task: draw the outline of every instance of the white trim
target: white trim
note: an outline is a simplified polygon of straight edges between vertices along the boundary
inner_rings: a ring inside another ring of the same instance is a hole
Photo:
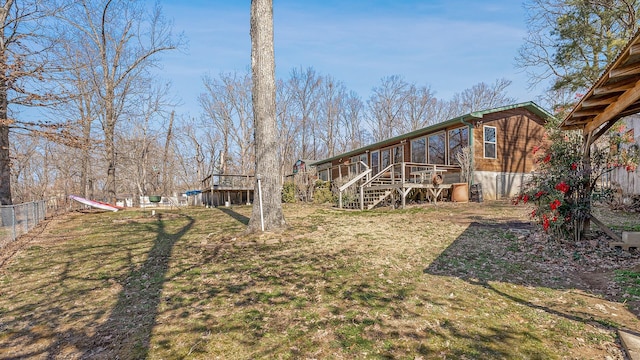
[[[497,145],[497,127],[493,126],[484,125],[483,128],[483,158],[488,159],[497,159],[497,150],[498,152]],[[494,130],[494,138],[495,136],[494,142],[491,142],[486,140],[486,136],[485,129],[487,128],[493,128]],[[486,145],[489,144],[493,144],[494,146],[494,157],[487,157],[486,154]]]

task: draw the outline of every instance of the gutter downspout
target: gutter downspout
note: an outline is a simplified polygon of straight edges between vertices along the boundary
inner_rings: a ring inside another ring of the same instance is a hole
[[[469,185],[473,185],[474,181],[474,173],[473,173],[475,157],[474,140],[474,135],[473,131],[474,129],[473,124],[470,123],[466,121],[464,116],[463,116],[460,121],[463,124],[468,126],[469,132],[469,144],[471,156],[471,159],[469,172]]]

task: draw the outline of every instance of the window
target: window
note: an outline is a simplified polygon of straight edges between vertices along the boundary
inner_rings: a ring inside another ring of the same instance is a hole
[[[469,140],[469,129],[466,127],[461,127],[449,131],[449,164],[451,165],[458,164],[456,156],[463,148],[468,146]]]
[[[418,163],[426,163],[426,138],[422,137],[422,138],[411,140],[411,162]]]
[[[402,163],[404,160],[404,151],[403,153],[404,148],[403,145],[401,145],[393,148],[393,163],[396,164]]]
[[[371,152],[371,163],[372,175],[374,175],[378,173],[379,171],[379,151],[375,151]]]
[[[319,172],[319,176],[320,180],[324,181],[328,181],[329,179],[329,171],[327,168],[326,170],[322,170]]]
[[[391,149],[383,149],[385,150],[381,150],[381,162],[380,166],[383,170],[384,169],[391,164]]]
[[[364,172],[369,164],[368,161],[368,156],[365,152],[365,154],[361,154],[359,158],[358,169],[360,170],[357,172],[361,173]]]
[[[497,157],[496,147],[497,143],[497,133],[496,127],[488,126],[484,126],[483,130],[484,136],[484,157],[494,159]]]
[[[445,164],[445,134],[443,132],[428,136],[428,164]]]
[[[353,156],[355,157],[351,157],[349,161],[350,166],[349,167],[349,175],[354,175],[359,173],[359,163],[358,165],[359,157],[357,156]]]
[[[368,165],[368,158],[367,154],[363,154],[361,155],[360,156],[360,161],[365,164]]]

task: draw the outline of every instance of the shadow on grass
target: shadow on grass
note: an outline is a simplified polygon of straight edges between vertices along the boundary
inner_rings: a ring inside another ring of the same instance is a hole
[[[248,225],[250,219],[244,215],[241,214],[235,211],[230,208],[218,207],[217,209],[233,218],[244,225]]]
[[[160,214],[156,220],[140,225],[137,231],[147,231],[156,234],[151,248],[142,263],[135,263],[133,253],[145,249],[143,242],[130,244],[130,247],[107,249],[103,246],[98,249],[98,253],[106,262],[97,264],[98,271],[86,277],[71,276],[69,268],[76,265],[70,262],[65,264],[60,277],[55,283],[64,287],[67,280],[82,281],[99,284],[106,281],[119,283],[112,288],[120,288],[115,305],[110,309],[106,308],[93,315],[93,321],[62,331],[58,329],[46,348],[37,345],[44,340],[37,330],[28,328],[13,336],[21,342],[29,351],[16,356],[0,356],[0,359],[18,359],[45,356],[49,359],[73,357],[83,359],[104,358],[143,359],[147,358],[153,329],[156,325],[163,286],[174,246],[192,227],[195,220],[188,216],[180,215],[186,222],[175,234],[167,231],[165,222]],[[49,310],[40,312],[31,319],[35,324],[44,324],[55,329],[57,323],[69,323],[59,317],[84,317],[82,306],[74,312],[63,312],[64,302],[91,302],[91,288],[73,289],[66,290],[65,295],[48,299],[49,303],[28,304],[36,309],[44,308]],[[107,270],[100,271],[101,267],[108,267],[116,262],[109,258],[118,253],[127,261],[129,272],[113,279]],[[81,247],[83,255],[89,256],[86,247]],[[104,314],[109,314],[106,320],[99,320]],[[55,287],[55,284],[49,284],[42,288]],[[19,311],[23,313],[29,309],[24,308]]]
[[[427,274],[456,277],[465,281],[472,285],[487,289],[509,301],[573,321],[592,324],[597,323],[600,328],[610,328],[615,321],[604,317],[598,318],[598,314],[590,313],[568,307],[561,306],[554,308],[537,304],[519,296],[500,289],[497,283],[505,283],[528,287],[535,287],[562,290],[578,289],[597,298],[607,297],[606,289],[591,287],[577,274],[568,273],[566,267],[560,266],[553,262],[570,261],[561,253],[556,253],[557,259],[548,259],[548,252],[544,257],[525,247],[532,245],[518,239],[509,229],[522,229],[524,224],[517,223],[509,224],[489,224],[481,222],[472,222],[467,229],[436,258],[423,272]],[[612,301],[619,301],[619,299],[608,299]]]

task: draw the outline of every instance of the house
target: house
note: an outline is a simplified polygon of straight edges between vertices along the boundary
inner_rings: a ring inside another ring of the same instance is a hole
[[[450,191],[456,183],[469,183],[482,190],[484,199],[500,199],[515,195],[527,176],[535,167],[533,148],[543,141],[545,123],[552,115],[531,101],[492,109],[474,112],[323,160],[315,162],[319,178],[326,181],[330,180],[339,197],[340,206],[370,208],[388,198],[401,200],[404,205],[407,198],[421,193],[435,201],[439,195]],[[470,166],[465,170],[460,165],[456,155],[466,148],[470,149]],[[467,181],[463,180],[467,172]]]
[[[292,174],[301,174],[305,173],[311,169],[315,164],[316,160],[310,160],[298,159],[294,165],[292,170]]]

